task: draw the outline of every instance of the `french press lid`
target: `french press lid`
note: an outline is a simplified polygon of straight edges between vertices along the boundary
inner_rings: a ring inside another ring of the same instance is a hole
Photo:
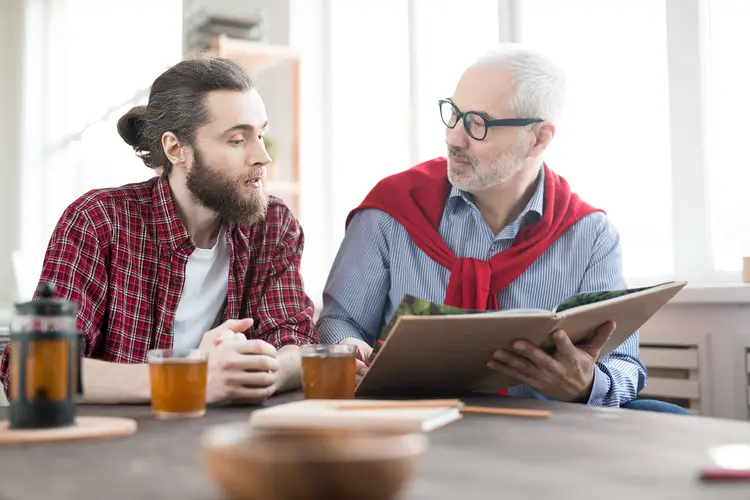
[[[38,287],[36,294],[37,298],[27,302],[16,304],[15,308],[18,315],[31,316],[77,316],[77,303],[64,299],[54,298],[56,290],[54,284],[47,282],[41,282]]]

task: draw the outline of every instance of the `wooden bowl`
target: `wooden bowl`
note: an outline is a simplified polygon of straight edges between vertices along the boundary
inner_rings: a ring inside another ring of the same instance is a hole
[[[211,428],[203,434],[202,445],[206,467],[215,481],[232,500],[326,500],[355,498],[359,500],[393,500],[413,477],[419,459],[427,447],[427,437],[421,433],[392,433],[342,430],[332,431],[325,430],[285,431],[272,432],[255,430],[244,423],[226,424]]]

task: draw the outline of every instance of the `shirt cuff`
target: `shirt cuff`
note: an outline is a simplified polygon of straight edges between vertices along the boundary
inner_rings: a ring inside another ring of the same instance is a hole
[[[317,325],[318,336],[321,344],[327,344],[331,345],[340,343],[344,338],[352,338],[361,340],[372,345],[368,338],[362,335],[356,327],[344,319],[329,317],[319,318]]]
[[[611,380],[609,376],[601,370],[597,364],[595,364],[594,379],[592,389],[587,404],[591,406],[603,406],[606,397],[609,392],[611,385]]]

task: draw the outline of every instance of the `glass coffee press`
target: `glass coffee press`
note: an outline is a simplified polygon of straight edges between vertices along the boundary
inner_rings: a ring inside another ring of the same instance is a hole
[[[76,330],[77,303],[55,297],[55,286],[50,283],[40,283],[35,300],[14,305],[16,312],[11,324],[10,362],[11,366],[9,399],[10,405],[10,427],[17,429],[64,427],[75,424],[77,398],[82,394],[81,362],[83,353],[82,334]]]

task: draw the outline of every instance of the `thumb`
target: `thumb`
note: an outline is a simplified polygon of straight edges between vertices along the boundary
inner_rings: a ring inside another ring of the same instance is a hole
[[[220,331],[224,331],[228,329],[236,333],[240,333],[250,328],[253,324],[253,318],[245,318],[243,319],[237,319],[227,320],[216,329]]]
[[[252,327],[253,321],[250,317],[245,319],[234,319],[225,321],[224,323],[206,333],[204,337],[215,341],[223,336],[228,332],[235,333],[240,333]]]
[[[598,358],[599,353],[605,344],[609,340],[617,325],[612,321],[608,321],[598,327],[594,334],[583,344],[578,347],[585,351],[594,359]]]

